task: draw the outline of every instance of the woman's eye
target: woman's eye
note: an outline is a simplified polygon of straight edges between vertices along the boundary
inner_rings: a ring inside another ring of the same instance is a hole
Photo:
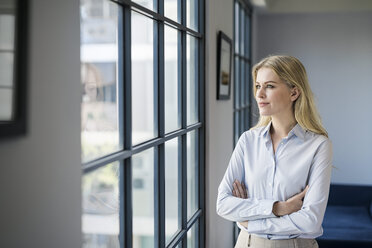
[[[274,86],[269,84],[270,85],[265,86],[268,88],[274,88]]]
[[[260,85],[255,85],[255,88],[258,89],[260,88]]]

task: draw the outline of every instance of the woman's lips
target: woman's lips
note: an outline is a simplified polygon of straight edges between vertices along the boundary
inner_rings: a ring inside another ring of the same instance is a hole
[[[259,105],[258,103],[259,107],[264,107],[268,105],[270,103],[259,103]]]

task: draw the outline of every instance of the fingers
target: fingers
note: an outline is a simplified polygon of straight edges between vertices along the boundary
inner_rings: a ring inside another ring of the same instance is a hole
[[[307,185],[303,191],[299,194],[301,199],[303,199],[305,196],[309,188],[309,185]]]
[[[240,195],[241,198],[245,198],[245,192],[244,192],[242,184],[238,181],[236,181],[236,185],[237,184]]]
[[[309,185],[307,185],[304,190],[303,193],[303,198],[301,199],[304,199],[307,192],[309,188]]]
[[[233,194],[236,198],[237,197],[241,198],[239,189],[238,188],[237,181],[235,180],[233,184]]]
[[[240,182],[237,180],[235,180],[233,184],[233,191],[232,189],[233,196],[245,199],[246,197],[247,199],[247,191],[245,187],[244,182]]]
[[[245,199],[248,198],[247,190],[243,181],[241,183],[244,194],[244,197]]]
[[[303,200],[309,188],[308,184],[303,191],[285,201],[287,207],[286,212],[286,214],[290,214],[294,212],[298,211],[302,208],[303,204]]]

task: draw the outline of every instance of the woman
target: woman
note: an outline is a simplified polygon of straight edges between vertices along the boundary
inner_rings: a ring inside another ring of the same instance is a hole
[[[257,102],[260,114],[260,118],[256,126],[242,134],[234,150],[226,172],[218,190],[217,213],[226,219],[237,222],[241,230],[235,247],[318,247],[315,238],[322,235],[322,223],[328,198],[332,165],[332,146],[326,131],[322,126],[318,113],[315,106],[312,92],[309,85],[305,68],[299,60],[291,56],[272,56],[265,58],[253,67],[252,72],[254,87],[254,95]]]

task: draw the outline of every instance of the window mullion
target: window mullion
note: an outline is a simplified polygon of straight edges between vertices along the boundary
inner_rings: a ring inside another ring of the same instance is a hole
[[[123,36],[124,40],[123,44],[124,56],[123,62],[124,68],[124,75],[123,79],[124,89],[124,138],[124,150],[132,150],[132,108],[131,75],[131,48],[132,50],[131,41],[131,11],[129,7],[124,7],[123,30]],[[131,158],[129,158],[124,160],[124,171],[123,175],[124,179],[122,184],[124,193],[124,202],[120,203],[123,210],[124,215],[119,222],[122,224],[119,231],[124,233],[124,241],[120,242],[126,247],[132,247],[133,228],[132,195],[132,171]]]
[[[119,141],[119,145],[125,149],[124,141],[127,134],[125,128],[124,115],[125,117],[124,98],[124,86],[124,74],[125,66],[124,39],[125,35],[123,31],[124,31],[124,11],[119,12],[118,20],[118,68],[117,72],[118,78],[118,90],[117,94],[118,108],[119,109],[118,113]],[[125,191],[126,187],[124,182],[127,182],[126,174],[131,175],[125,172],[124,163],[123,161],[119,161],[119,224],[119,237],[120,247],[125,247],[125,242],[126,238],[125,235],[126,231],[125,224],[125,210],[126,212],[125,204],[127,195]]]
[[[181,108],[182,108],[181,125],[182,128],[186,128],[187,124],[187,47],[186,32],[180,30],[181,56],[179,57],[181,66],[181,94],[182,92],[181,101],[182,101]],[[187,169],[187,134],[183,134],[181,138],[181,156],[182,160],[181,165],[181,218],[181,228],[187,232]],[[181,0],[181,24],[186,27],[186,0]],[[182,241],[181,248],[187,248],[187,235],[185,235]]]
[[[155,116],[157,116],[157,124],[158,136],[163,140],[165,133],[165,85],[164,81],[165,79],[164,72],[165,74],[164,61],[164,23],[159,21],[154,20],[154,61],[156,61],[154,71],[154,80],[155,86],[154,99],[156,102]],[[155,226],[155,247],[161,248],[165,246],[165,168],[165,145],[163,141],[155,150],[155,157],[154,184],[154,196],[155,204],[154,208]],[[156,0],[156,8],[160,15],[164,15],[164,0]]]
[[[198,142],[198,150],[199,174],[197,179],[199,183],[199,207],[202,211],[202,215],[199,219],[199,229],[198,236],[197,247],[205,247],[205,221],[206,215],[205,208],[206,210],[205,198],[206,200],[205,193],[205,124],[199,129]],[[205,62],[204,58],[205,50],[205,39],[198,39],[199,49],[199,55],[198,59],[199,63],[199,70],[198,74],[199,78],[198,83],[199,81],[199,108],[199,121],[204,124],[205,122],[205,79],[204,70],[200,68],[205,68]],[[198,11],[199,11],[198,17],[199,19],[198,23],[199,25],[199,32],[203,34],[205,29],[204,22],[204,7],[205,1],[198,1],[199,5]]]

